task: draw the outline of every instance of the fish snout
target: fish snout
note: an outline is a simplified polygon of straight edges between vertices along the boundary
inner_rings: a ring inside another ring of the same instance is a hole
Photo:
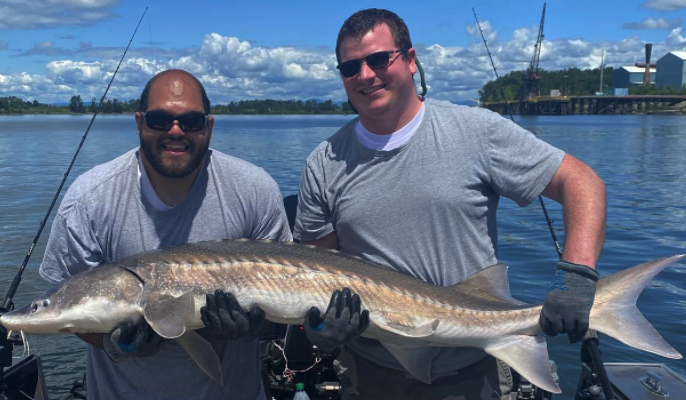
[[[38,312],[43,307],[42,302],[34,301],[31,303],[18,309],[11,311],[0,316],[0,325],[7,330],[18,331],[22,330],[34,319],[33,315]],[[47,300],[49,307],[49,300]]]

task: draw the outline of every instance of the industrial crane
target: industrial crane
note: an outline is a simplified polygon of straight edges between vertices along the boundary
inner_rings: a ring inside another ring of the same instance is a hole
[[[530,63],[527,69],[523,74],[523,85],[522,98],[536,97],[540,95],[540,82],[539,65],[541,48],[544,35],[544,27],[546,4],[545,2],[544,5],[541,19],[536,43],[535,43],[533,55]]]

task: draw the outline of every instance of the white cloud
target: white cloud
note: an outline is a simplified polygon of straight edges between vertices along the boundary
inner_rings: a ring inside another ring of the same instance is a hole
[[[225,37],[215,33],[206,35],[198,55],[209,75],[220,75],[229,79],[211,80],[219,84],[220,93],[235,99],[248,98],[283,98],[287,99],[316,97],[326,99],[343,99],[342,89],[333,52],[320,50],[298,49],[290,47],[253,47],[249,42],[233,37]]]
[[[168,68],[181,69],[189,72],[195,75],[201,75],[206,73],[206,69],[204,65],[195,61],[192,57],[188,56],[184,56],[177,59],[173,59],[168,62]],[[166,67],[162,69],[167,69]]]
[[[108,97],[126,100],[138,97],[146,82],[157,72],[171,68],[180,68],[195,74],[205,85],[212,103],[254,99],[321,99],[344,100],[346,96],[337,70],[333,49],[257,46],[247,40],[210,33],[205,36],[199,48],[181,49],[155,49],[152,55],[149,48],[132,49],[120,69]],[[64,49],[52,42],[42,42],[31,47],[32,54],[51,57],[44,74],[10,73],[0,76],[0,96],[15,95],[47,102],[66,102],[71,95],[79,94],[85,99],[100,98],[118,63],[123,49],[96,47],[83,43],[76,48]],[[417,45],[416,50],[425,71],[430,97],[455,101],[477,97],[478,89],[495,77],[480,36],[473,36],[467,46],[446,46],[441,44]],[[572,68],[599,68],[603,51],[605,64],[616,67],[644,61],[644,43],[639,36],[631,36],[619,41],[596,43],[577,38],[562,38],[542,41],[540,67],[549,70]],[[486,20],[482,24],[494,62],[501,76],[515,70],[524,70],[531,60],[538,27],[521,28],[514,31],[510,39],[501,41]],[[664,39],[653,43],[653,61],[670,51],[686,49],[686,41],[680,27],[672,30]],[[466,27],[468,32],[475,33],[476,25]],[[416,75],[415,80],[418,86],[420,79]]]
[[[32,0],[28,1],[22,0],[0,0],[0,30],[9,29],[41,29],[62,26],[79,26],[90,25],[117,16],[112,10],[119,4],[119,0]]]
[[[102,64],[98,63],[77,62],[65,60],[63,61],[51,61],[46,66],[46,76],[56,83],[80,83],[86,85],[94,84],[102,80],[103,75]]]
[[[54,56],[67,56],[73,53],[73,52],[67,49],[55,47],[55,41],[44,41],[37,43],[33,44],[31,48],[24,52],[19,55],[22,56],[32,56],[37,55]]]
[[[671,20],[667,20],[663,18],[648,18],[642,22],[637,22],[625,23],[622,27],[626,29],[643,30],[670,30],[677,27],[681,26],[681,22],[677,17]]]
[[[686,42],[686,38],[685,38],[681,35],[682,29],[681,27],[672,30],[668,36],[666,42],[668,46],[673,47],[683,47],[685,42]]]
[[[663,11],[672,11],[684,8],[686,8],[686,0],[651,0],[642,4],[641,7],[653,9]]]
[[[497,39],[497,31],[493,30],[491,25],[489,21],[480,21],[477,27],[476,23],[472,25],[471,24],[467,25],[465,29],[467,33],[471,36],[478,37],[476,38],[481,38],[481,34],[478,28],[480,27],[484,37],[488,41],[492,41]]]

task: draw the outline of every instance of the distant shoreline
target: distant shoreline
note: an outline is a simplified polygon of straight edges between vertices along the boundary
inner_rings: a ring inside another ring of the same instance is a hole
[[[212,113],[209,115],[218,116],[230,115],[241,116],[248,116],[252,115],[257,116],[266,116],[270,115],[281,116],[290,115],[305,116],[310,115],[314,116],[337,115],[341,116],[354,115],[354,114],[340,112],[338,113]],[[0,113],[0,116],[23,116],[46,115],[53,115],[60,116],[58,115],[79,116],[92,116],[92,113],[62,113],[57,112],[53,113]],[[132,116],[136,113],[103,113],[101,112],[97,115]]]
[[[560,115],[531,115],[534,117],[546,116],[551,117],[568,117],[570,116],[579,117],[600,115],[609,117],[616,116],[622,116],[631,115],[640,116],[663,115],[686,115],[686,110],[662,110],[660,111],[640,112],[621,114],[582,114]],[[253,113],[212,113],[209,115],[218,116],[304,116],[325,116],[329,115],[342,116],[353,116],[356,114],[348,114],[342,113]],[[91,116],[94,114],[88,113],[0,113],[0,117],[5,116],[62,116]],[[134,113],[98,113],[99,115],[108,116],[134,116]],[[500,115],[507,116],[505,113]]]

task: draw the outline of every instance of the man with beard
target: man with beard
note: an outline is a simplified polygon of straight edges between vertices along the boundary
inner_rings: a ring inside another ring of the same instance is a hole
[[[141,148],[132,150],[105,164],[97,166],[76,179],[65,195],[54,222],[40,273],[48,282],[57,283],[81,271],[149,250],[207,240],[240,238],[292,240],[277,183],[264,171],[253,165],[209,148],[214,120],[210,114],[210,103],[202,85],[192,74],[179,70],[167,70],[153,77],[142,92],[139,111],[135,115]],[[108,334],[83,334],[78,336],[88,343],[87,365],[88,399],[134,398],[157,399],[261,399],[265,397],[261,384],[257,334],[264,320],[264,313],[258,307],[245,313],[232,295],[218,292],[209,295],[202,313],[206,329],[197,330],[213,347],[221,362],[222,385],[211,380],[176,342],[163,340],[144,323],[121,325]]]

